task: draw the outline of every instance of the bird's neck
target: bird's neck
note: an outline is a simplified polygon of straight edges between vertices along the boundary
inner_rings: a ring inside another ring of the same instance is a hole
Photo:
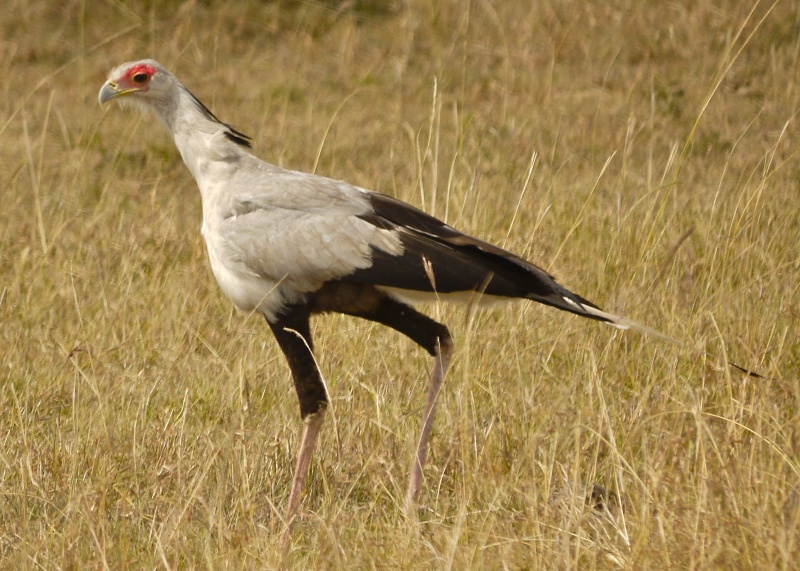
[[[202,190],[209,176],[224,176],[224,172],[234,162],[248,153],[227,136],[230,128],[216,119],[190,92],[182,88],[177,91],[174,101],[165,102],[164,107],[156,110],[159,117],[173,136],[176,145],[185,163],[192,173]]]

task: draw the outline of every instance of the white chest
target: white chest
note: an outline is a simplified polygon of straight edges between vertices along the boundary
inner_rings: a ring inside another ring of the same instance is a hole
[[[247,313],[258,311],[272,320],[285,304],[291,300],[287,300],[284,291],[280,284],[268,278],[254,274],[233,260],[227,258],[217,243],[204,227],[203,231],[212,272],[223,293],[234,305],[239,310]]]

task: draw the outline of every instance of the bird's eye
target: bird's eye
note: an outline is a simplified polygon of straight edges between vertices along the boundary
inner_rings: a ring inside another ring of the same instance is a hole
[[[132,80],[137,83],[144,83],[148,78],[148,74],[144,73],[145,72],[139,72],[141,73],[137,73],[132,76]]]

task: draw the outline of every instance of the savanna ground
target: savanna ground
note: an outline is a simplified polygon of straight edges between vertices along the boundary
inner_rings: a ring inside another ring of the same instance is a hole
[[[539,263],[580,295],[687,342],[682,348],[525,302],[483,310],[436,305],[424,309],[450,325],[458,347],[442,398],[417,519],[405,518],[401,505],[431,361],[424,352],[390,330],[336,315],[317,319],[313,330],[333,403],[286,563],[290,568],[555,569],[794,569],[800,560],[800,340],[798,336],[800,267],[800,159],[796,153],[800,102],[800,4],[796,2],[491,2],[487,1],[61,2],[7,0],[2,9],[0,128],[0,552],[3,568],[275,568],[301,421],[287,366],[262,318],[237,314],[219,292],[205,260],[198,192],[167,134],[149,118],[97,106],[97,93],[111,66],[152,56],[168,66],[224,120],[253,136],[256,154],[278,164],[346,180],[399,197]],[[604,511],[587,498],[596,483],[611,491]],[[770,378],[754,379],[724,365],[726,358]]]

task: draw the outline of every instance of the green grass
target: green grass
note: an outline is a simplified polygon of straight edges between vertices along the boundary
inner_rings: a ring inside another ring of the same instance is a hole
[[[424,352],[389,330],[336,315],[314,321],[319,357],[333,403],[286,564],[289,568],[554,569],[792,569],[800,557],[800,305],[798,113],[800,106],[800,5],[788,0],[752,7],[740,2],[635,3],[417,2],[55,2],[10,0],[3,7],[0,93],[0,568],[276,568],[281,564],[280,537],[301,423],[287,367],[262,319],[235,313],[213,283],[200,234],[200,200],[194,183],[162,128],[147,118],[97,106],[97,93],[112,65],[152,55],[172,69],[219,117],[253,136],[256,154],[272,162],[349,181],[399,197],[535,261],[582,296],[688,342],[683,349],[523,302],[489,309],[429,305],[424,311],[449,325],[458,344],[437,419],[417,522],[403,517],[402,500],[430,364]],[[585,501],[594,483],[615,491],[624,506],[603,514]],[[751,379],[723,366],[727,358],[770,378]]]

